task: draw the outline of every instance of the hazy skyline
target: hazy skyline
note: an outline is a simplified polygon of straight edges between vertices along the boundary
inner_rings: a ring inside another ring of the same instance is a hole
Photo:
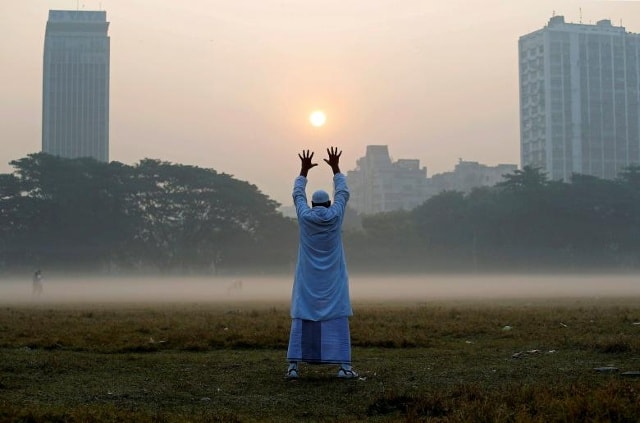
[[[470,0],[430,1],[365,0],[309,2],[290,0],[193,1],[188,2],[137,0],[126,1],[24,0],[0,3],[0,55],[2,66],[0,109],[0,131],[3,145],[0,151],[0,173],[11,171],[8,162],[41,150],[42,64],[45,27],[49,9],[106,10],[111,40],[110,160],[132,164],[145,157],[215,169],[258,186],[262,192],[288,206],[294,177],[300,169],[297,154],[302,148],[315,150],[319,167],[311,171],[309,189],[330,188],[330,169],[322,161],[327,147],[334,145],[343,149],[342,171],[351,170],[370,144],[388,144],[393,159],[416,158],[433,174],[452,170],[459,158],[494,165],[501,163],[519,164],[519,136],[517,38],[545,26],[552,15],[564,15],[567,22],[593,23],[606,18],[632,32],[640,32],[640,1],[606,1],[488,0],[479,4]],[[327,113],[327,124],[321,128],[311,127],[307,116],[317,108]]]

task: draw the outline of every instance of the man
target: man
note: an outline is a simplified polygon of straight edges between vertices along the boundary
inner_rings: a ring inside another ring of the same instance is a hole
[[[334,177],[334,200],[332,204],[328,193],[320,189],[312,194],[312,208],[308,206],[306,192],[307,177],[309,170],[316,166],[312,161],[314,153],[307,150],[298,155],[301,161],[301,170],[294,183],[293,198],[297,214],[299,230],[299,248],[292,292],[291,309],[292,323],[287,358],[289,362],[286,377],[293,380],[299,377],[299,361],[314,364],[339,364],[338,377],[349,379],[359,377],[351,365],[351,348],[349,326],[349,318],[352,314],[345,257],[341,235],[341,228],[349,195],[345,175],[340,172],[339,161],[342,152],[333,147],[327,150],[328,158],[324,160],[332,169]]]
[[[34,274],[32,280],[32,294],[35,296],[40,296],[43,292],[42,272],[39,268]]]

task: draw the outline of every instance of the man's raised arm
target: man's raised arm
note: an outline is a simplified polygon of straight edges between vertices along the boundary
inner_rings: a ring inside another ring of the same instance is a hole
[[[324,161],[331,166],[334,175],[333,179],[334,183],[334,204],[344,210],[349,199],[350,195],[346,182],[346,176],[340,172],[339,161],[342,153],[343,152],[334,147],[329,148],[331,149],[327,149],[328,157],[329,158]]]

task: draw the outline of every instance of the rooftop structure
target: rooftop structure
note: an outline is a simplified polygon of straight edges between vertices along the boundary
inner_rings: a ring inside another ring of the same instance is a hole
[[[110,40],[107,33],[109,24],[106,20],[106,11],[80,11],[50,10],[47,24],[44,45],[43,76],[42,130],[42,152],[68,158],[91,157],[104,162],[109,161],[109,94]]]

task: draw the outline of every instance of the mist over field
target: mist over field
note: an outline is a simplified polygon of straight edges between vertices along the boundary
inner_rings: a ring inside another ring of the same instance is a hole
[[[290,300],[292,277],[286,276],[268,277],[155,277],[88,278],[55,276],[49,278],[45,275],[43,293],[39,296],[33,296],[31,279],[27,276],[0,280],[0,303],[126,302],[196,302],[201,303],[266,302],[280,305]],[[473,300],[587,297],[624,297],[640,295],[640,277],[636,275],[419,275],[412,276],[399,275],[370,276],[352,275],[350,279],[351,293],[353,302],[406,302],[419,303],[442,299],[466,299]]]

